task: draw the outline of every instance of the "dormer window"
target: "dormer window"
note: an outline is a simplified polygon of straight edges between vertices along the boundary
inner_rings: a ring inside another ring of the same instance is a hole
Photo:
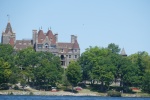
[[[48,48],[49,47],[48,43],[45,43],[45,48]]]
[[[77,52],[77,49],[73,50],[76,52]]]
[[[38,44],[38,47],[39,49],[42,48],[42,44]]]

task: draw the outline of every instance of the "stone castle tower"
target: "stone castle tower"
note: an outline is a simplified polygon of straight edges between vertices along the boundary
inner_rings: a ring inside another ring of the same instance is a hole
[[[16,34],[13,32],[10,22],[8,21],[5,31],[2,32],[1,43],[5,44],[9,44],[13,46],[14,46],[14,45],[16,41]]]

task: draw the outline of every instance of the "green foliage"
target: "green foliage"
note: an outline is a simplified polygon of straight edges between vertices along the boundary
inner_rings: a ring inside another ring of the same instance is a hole
[[[62,77],[62,82],[63,86],[67,86],[65,88],[66,91],[67,89],[67,88],[70,84],[68,80],[66,75],[66,71],[64,69],[64,73]]]
[[[34,87],[38,89],[42,89],[49,90],[50,87],[55,86],[56,86],[63,81],[63,85],[67,87],[69,84],[69,82],[72,86],[76,86],[78,82],[82,80],[86,83],[86,80],[91,81],[91,86],[94,86],[96,83],[98,87],[94,88],[98,90],[100,89],[104,91],[105,89],[105,91],[110,89],[110,85],[112,82],[116,82],[119,78],[120,82],[120,85],[122,90],[129,92],[128,89],[130,87],[140,87],[146,92],[150,93],[149,89],[150,85],[149,79],[150,79],[149,75],[150,69],[150,57],[148,53],[146,52],[139,52],[131,55],[127,57],[124,57],[120,55],[119,54],[120,49],[118,45],[117,46],[113,43],[109,44],[107,48],[94,47],[90,47],[86,49],[86,51],[82,53],[80,59],[79,57],[78,62],[71,62],[67,69],[65,73],[63,73],[64,71],[61,67],[60,61],[59,57],[55,56],[51,53],[47,52],[35,52],[35,50],[34,49],[30,47],[19,51],[15,51],[10,45],[6,44],[0,44],[0,83],[1,89],[6,89],[10,88],[5,85],[9,83],[14,84],[20,82],[23,87],[27,84]],[[62,78],[63,75],[63,80]]]
[[[80,63],[82,67],[83,72],[83,76],[86,77],[88,76],[87,80],[95,80],[101,82],[102,87],[101,90],[105,90],[103,88],[104,83],[108,88],[109,86],[113,81],[114,79],[114,73],[115,75],[116,68],[111,61],[110,56],[112,54],[110,50],[106,48],[92,47],[88,48],[90,49],[86,49],[86,51],[82,54],[80,59]],[[83,78],[83,80],[85,79],[87,78]]]
[[[136,84],[135,86],[139,86],[140,87],[143,83],[143,81],[141,81],[145,74],[145,72],[150,71],[150,57],[147,52],[139,52],[134,54],[133,54],[128,57],[129,59],[132,63],[134,68],[135,68],[137,69],[133,71],[133,70],[131,71],[135,72],[136,70],[136,75],[134,79]]]
[[[23,90],[26,84],[26,80],[25,79],[21,79],[20,83],[23,88]]]
[[[0,85],[0,90],[8,90],[9,89],[9,85],[7,83],[3,83],[1,84]]]
[[[113,52],[111,53],[115,53],[117,54],[121,51],[120,50],[119,46],[114,44],[115,43],[111,43],[108,45],[108,49],[109,49]]]
[[[112,72],[111,71],[110,69],[109,71],[110,66],[97,66],[95,67],[94,67],[91,74],[92,78],[92,79],[97,80],[99,80],[102,84],[102,86],[104,82],[105,84],[105,85],[109,86],[113,81],[114,80],[114,76]],[[113,69],[113,68],[112,67],[112,69]]]
[[[143,91],[150,93],[150,71],[146,71],[146,72],[143,77],[142,80],[142,87]]]
[[[8,93],[8,95],[14,95],[13,92],[9,92],[11,93]]]
[[[102,87],[101,85],[102,88],[104,84],[105,85],[108,87],[109,90],[109,85],[113,82],[115,81],[116,82],[118,78],[120,81],[120,86],[124,88],[123,90],[131,86],[140,87],[141,87],[142,83],[142,78],[144,74],[145,76],[145,71],[150,71],[150,56],[145,52],[139,52],[128,57],[124,57],[118,54],[120,50],[119,46],[112,43],[108,45],[108,48],[91,47],[86,49],[87,50],[83,53],[82,54],[78,62],[79,62],[82,68],[83,74],[83,80],[89,80],[93,84],[94,82],[101,83]],[[103,88],[102,90],[104,90]]]
[[[1,57],[0,62],[0,84],[5,83],[7,83],[9,80],[9,78],[12,72],[10,69],[10,65],[7,61],[6,63]]]
[[[76,86],[78,82],[82,81],[81,80],[82,75],[81,70],[81,69],[80,65],[76,62],[72,61],[67,68],[66,74],[68,81],[73,85],[71,86]]]
[[[16,52],[15,61],[16,65],[20,67],[21,71],[16,72],[19,74],[15,77],[19,77],[16,79],[19,80],[24,83],[25,81],[27,85],[29,83],[33,86],[39,87],[39,90],[42,87],[46,87],[43,89],[47,89],[47,87],[51,85],[54,86],[58,83],[60,82],[62,76],[61,76],[63,71],[60,64],[60,59],[52,54],[48,52],[36,52],[32,49],[34,48],[28,48],[21,50],[18,52]],[[14,72],[12,76],[16,74]],[[14,82],[15,84],[15,80],[13,80]]]
[[[14,87],[15,90],[19,90],[19,88],[16,84]]]
[[[7,44],[0,44],[0,60],[2,57],[3,60],[8,62],[12,62],[13,56],[14,51],[11,45]]]
[[[30,92],[29,95],[34,95],[33,92]]]
[[[121,97],[121,92],[115,91],[116,90],[112,90],[107,92],[107,96],[114,97]]]

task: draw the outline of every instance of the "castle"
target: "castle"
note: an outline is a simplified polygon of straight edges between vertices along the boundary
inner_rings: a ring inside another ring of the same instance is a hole
[[[31,40],[16,40],[16,33],[13,32],[10,22],[8,21],[5,31],[2,32],[1,43],[4,44],[9,44],[16,50],[20,50],[24,49],[28,47],[33,47],[36,52],[41,51],[46,52],[50,52],[55,55],[60,57],[61,63],[61,65],[65,68],[69,65],[70,61],[75,60],[75,61],[79,58],[80,54],[80,48],[77,40],[77,36],[73,35],[71,35],[71,42],[59,42],[58,39],[58,34],[52,34],[54,33],[50,30],[47,31],[47,33],[44,33],[42,29],[38,30],[40,31],[34,30],[32,31],[32,35],[33,35]]]

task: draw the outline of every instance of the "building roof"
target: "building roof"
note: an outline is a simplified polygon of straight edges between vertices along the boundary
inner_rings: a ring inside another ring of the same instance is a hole
[[[32,47],[32,40],[16,40],[16,42],[15,46],[16,50],[20,50],[24,49],[28,47]]]
[[[51,41],[51,44],[56,44],[56,40],[54,35],[53,34],[51,30],[48,30],[47,34],[45,35],[48,36],[49,40]]]
[[[44,35],[43,30],[39,30],[38,35],[38,43],[42,43],[44,40],[46,36]]]
[[[73,43],[61,42],[58,43],[58,48],[73,48]]]
[[[64,53],[72,52],[72,49],[79,49],[79,45],[76,39],[75,42],[76,43],[71,43],[63,42],[59,42],[57,46],[59,47],[57,48],[60,48],[64,50],[63,54]]]
[[[54,35],[53,34],[51,30],[47,30],[49,31],[45,34],[44,34],[43,30],[39,30],[38,35],[38,43],[41,43],[39,44],[43,43],[43,40],[44,42],[47,36],[48,38],[47,37],[48,41],[51,41],[51,44],[56,44],[56,40]]]
[[[79,49],[79,45],[77,40],[75,40],[75,42],[73,46],[74,49]]]
[[[6,28],[5,33],[8,33],[10,31],[12,33],[13,33],[12,28],[10,22],[8,22]]]
[[[121,55],[123,56],[127,56],[127,55],[124,48],[121,50]]]

